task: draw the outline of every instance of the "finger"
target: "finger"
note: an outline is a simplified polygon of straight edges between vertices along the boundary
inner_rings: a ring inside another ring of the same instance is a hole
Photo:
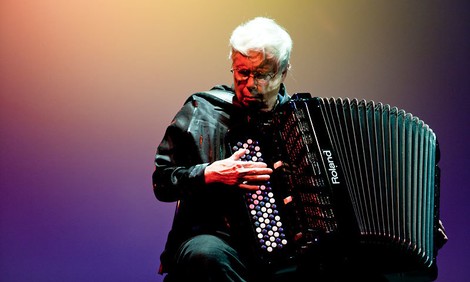
[[[243,182],[256,182],[258,182],[256,183],[268,181],[270,179],[270,175],[266,174],[261,174],[263,175],[246,175],[243,177],[243,181],[242,183],[247,184]]]
[[[277,169],[283,166],[285,164],[281,161],[278,161],[274,163],[273,166],[274,169]]]
[[[448,238],[444,230],[440,228],[438,228],[438,231],[441,235],[444,242],[447,242],[448,240]]]
[[[242,148],[241,147],[238,151],[234,152],[230,158],[232,158],[234,160],[239,160],[245,155],[246,149]]]
[[[246,161],[248,162],[243,162],[243,167],[246,168],[252,168],[253,170],[254,171],[258,169],[264,169],[261,171],[266,171],[265,168],[267,168],[267,164],[263,162],[258,162]],[[272,170],[271,168],[270,170]]]
[[[242,189],[249,190],[257,190],[261,187],[258,185],[249,184],[248,182],[244,182],[240,184],[239,183],[239,187]]]
[[[245,174],[250,175],[256,175],[254,176],[261,175],[268,175],[273,173],[273,170],[271,168],[265,167],[261,167],[263,168],[252,168],[248,169],[247,173]]]

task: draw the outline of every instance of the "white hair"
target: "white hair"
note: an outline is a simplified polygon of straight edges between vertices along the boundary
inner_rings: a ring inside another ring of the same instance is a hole
[[[261,17],[258,17],[238,26],[233,32],[230,38],[230,46],[231,48],[229,56],[232,60],[234,54],[238,52],[245,56],[251,51],[261,52],[265,57],[267,59],[274,60],[277,65],[279,70],[283,71],[289,68],[289,63],[292,46],[292,39],[285,29],[279,25],[272,19]]]

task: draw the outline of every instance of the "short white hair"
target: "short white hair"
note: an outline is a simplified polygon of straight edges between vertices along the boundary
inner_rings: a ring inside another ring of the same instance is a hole
[[[267,59],[274,60],[278,67],[278,70],[283,71],[289,68],[290,64],[290,56],[293,44],[290,36],[285,29],[276,23],[273,19],[262,17],[257,17],[249,21],[238,26],[233,32],[230,38],[230,46],[231,48],[229,56],[232,60],[234,54],[238,52],[245,56],[251,51],[261,52],[265,57]]]

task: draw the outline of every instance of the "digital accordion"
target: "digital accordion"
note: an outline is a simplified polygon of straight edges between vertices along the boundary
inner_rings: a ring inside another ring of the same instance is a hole
[[[384,273],[417,273],[431,276],[435,275],[437,250],[435,244],[439,212],[439,150],[435,133],[423,121],[409,113],[389,105],[366,100],[312,97],[309,93],[299,93],[292,96],[291,101],[283,106],[267,119],[253,119],[242,128],[230,130],[226,140],[231,152],[245,147],[244,161],[262,161],[273,167],[279,160],[284,164],[275,170],[269,182],[260,183],[257,191],[244,192],[243,199],[253,250],[261,262],[273,265],[302,258],[317,263],[342,263],[352,261]]]

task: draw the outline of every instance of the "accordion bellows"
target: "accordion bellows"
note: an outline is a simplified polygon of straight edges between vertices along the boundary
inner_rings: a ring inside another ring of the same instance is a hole
[[[314,256],[322,250],[351,260],[360,259],[386,272],[425,270],[434,266],[436,253],[434,242],[439,209],[439,188],[438,147],[436,137],[430,127],[417,117],[395,107],[367,100],[312,97],[307,93],[293,95],[293,100],[268,120],[256,121],[257,125],[230,132],[228,139],[232,151],[242,147],[246,148],[246,161],[262,161],[272,164],[280,159],[284,164],[283,168],[273,176],[270,182],[261,184],[259,191],[246,193],[245,199],[256,252],[262,260],[269,262],[308,254]]]

